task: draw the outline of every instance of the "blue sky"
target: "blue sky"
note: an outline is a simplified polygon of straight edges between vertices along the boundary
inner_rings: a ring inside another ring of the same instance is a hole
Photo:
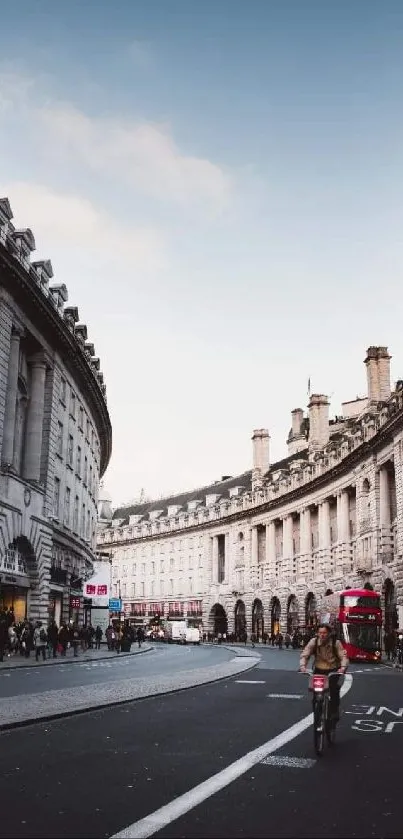
[[[283,457],[292,407],[306,406],[308,376],[314,390],[332,397],[332,413],[340,412],[340,402],[365,391],[364,353],[370,343],[389,345],[394,379],[403,376],[401,333],[403,106],[403,7],[400,1],[311,2],[302,0],[135,0],[54,2],[25,0],[2,11],[0,40],[0,190],[10,198],[16,222],[35,231],[38,255],[51,257],[57,281],[67,283],[71,304],[77,303],[102,362],[114,432],[114,452],[106,482],[116,504],[135,496],[143,486],[150,496],[197,485],[250,468],[252,428],[270,427],[272,460]]]

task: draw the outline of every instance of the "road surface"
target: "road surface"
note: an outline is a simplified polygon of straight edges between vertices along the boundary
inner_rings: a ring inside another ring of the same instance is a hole
[[[403,675],[383,667],[352,666],[349,689],[342,701],[343,710],[336,746],[318,760],[313,751],[307,678],[295,672],[298,660],[294,652],[259,649],[263,660],[252,670],[235,678],[166,696],[1,733],[1,785],[3,805],[0,823],[0,837],[61,837],[66,838],[127,836],[192,837],[290,837],[402,839],[401,779],[401,758],[403,746]]]

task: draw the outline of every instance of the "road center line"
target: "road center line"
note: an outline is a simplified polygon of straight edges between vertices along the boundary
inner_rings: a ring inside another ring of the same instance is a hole
[[[175,799],[168,804],[158,809],[146,817],[136,822],[112,836],[111,839],[146,839],[164,828],[236,780],[271,754],[281,748],[286,744],[297,737],[312,725],[312,714],[310,714],[262,745],[244,755],[224,769]],[[353,680],[351,674],[347,674],[341,689],[341,696],[345,695],[351,688]]]
[[[246,680],[235,680],[235,683],[238,684],[263,684],[267,683],[263,680],[248,680],[244,679]]]

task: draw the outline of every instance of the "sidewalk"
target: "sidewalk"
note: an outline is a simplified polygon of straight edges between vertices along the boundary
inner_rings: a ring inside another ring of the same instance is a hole
[[[238,651],[233,649],[234,656],[231,660],[192,669],[172,672],[168,674],[140,675],[119,679],[118,688],[116,682],[103,682],[95,684],[87,684],[72,688],[54,689],[38,693],[18,695],[11,698],[0,698],[0,730],[13,728],[46,720],[61,718],[92,710],[119,705],[139,699],[171,693],[233,677],[252,669],[260,660],[260,656],[245,650]]]
[[[35,652],[31,652],[30,658],[23,657],[18,654],[9,657],[5,656],[4,661],[0,663],[0,671],[10,669],[58,665],[65,664],[73,664],[85,661],[97,661],[131,655],[136,655],[151,651],[154,647],[148,643],[144,643],[140,649],[133,643],[131,653],[122,652],[118,654],[116,651],[109,651],[105,645],[100,650],[90,649],[84,652],[80,650],[78,656],[75,657],[72,647],[68,650],[66,656],[57,655],[57,658],[51,658],[44,661],[41,658],[37,663],[35,659]]]

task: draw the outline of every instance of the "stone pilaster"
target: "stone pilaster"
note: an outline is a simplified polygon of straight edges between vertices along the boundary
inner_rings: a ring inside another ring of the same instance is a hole
[[[46,362],[42,353],[32,358],[30,363],[31,371],[30,396],[28,406],[26,432],[26,442],[24,462],[24,477],[29,480],[40,481],[40,475],[44,411],[45,378],[46,376]]]
[[[10,345],[8,371],[6,400],[4,418],[2,453],[2,461],[4,465],[12,466],[13,460],[16,413],[18,385],[20,341],[20,332],[13,329],[10,340]]]

